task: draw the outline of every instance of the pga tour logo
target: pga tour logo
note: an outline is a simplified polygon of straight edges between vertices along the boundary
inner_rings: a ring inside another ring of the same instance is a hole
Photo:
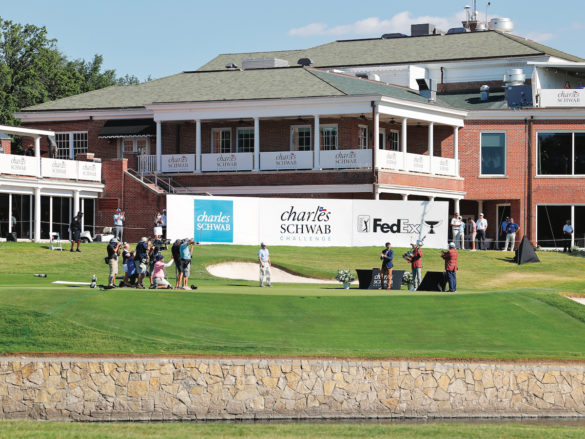
[[[194,200],[194,240],[201,242],[232,243],[233,239],[234,218],[233,215],[233,200]]]

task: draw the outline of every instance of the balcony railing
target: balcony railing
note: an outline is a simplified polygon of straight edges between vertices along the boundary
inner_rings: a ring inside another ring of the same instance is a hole
[[[434,174],[450,176],[457,176],[457,161],[450,158],[434,157],[397,151],[379,150],[377,156],[377,169],[400,170],[428,174]],[[314,169],[314,151],[309,151],[260,152],[259,168],[261,171]],[[324,150],[319,153],[319,169],[372,168],[372,151],[368,149],[355,149],[353,150]],[[229,153],[227,154],[201,154],[201,172],[250,171],[254,170],[254,153]],[[196,172],[196,158],[194,154],[161,155],[161,173],[187,172]],[[156,173],[156,155],[143,155],[138,157],[138,173]]]
[[[101,181],[101,163],[70,160],[43,158],[40,160],[36,157],[7,154],[0,154],[0,174],[4,174],[48,178],[55,178],[75,180]]]

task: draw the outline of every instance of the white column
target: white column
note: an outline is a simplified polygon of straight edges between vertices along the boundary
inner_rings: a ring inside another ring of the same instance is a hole
[[[39,187],[35,187],[34,190],[34,238],[34,242],[40,242],[41,236],[41,195]]]
[[[479,218],[479,214],[482,213],[483,213],[483,200],[478,200],[478,207],[477,218]],[[485,219],[485,216],[484,217]]]
[[[162,129],[161,122],[157,121],[156,124],[156,172],[159,173],[161,169],[162,144]]]
[[[461,213],[460,210],[460,199],[456,198],[458,199],[454,199],[454,213]]]
[[[196,120],[196,139],[195,162],[195,171],[197,172],[201,172],[201,120]]]
[[[379,135],[380,131],[379,122],[380,121],[379,116],[378,107],[377,104],[374,112],[373,129],[373,138],[374,136],[373,146],[374,162],[379,169],[378,152],[380,147],[379,140]]]
[[[314,131],[315,129],[314,136],[314,165],[313,169],[320,169],[320,124],[319,115],[314,115]]]
[[[459,150],[458,152],[459,145],[459,141],[458,132],[459,128],[455,126],[454,129],[454,143],[453,148],[454,152],[455,168],[455,174],[458,178],[460,176],[459,155]]]
[[[406,170],[406,166],[407,160],[406,162],[407,146],[407,123],[408,119],[404,118],[402,121],[401,138],[402,160],[403,160],[402,167],[403,170]]]
[[[77,215],[78,212],[80,212],[80,191],[78,190],[74,190],[73,193],[73,216]]]
[[[408,199],[408,194],[402,194],[402,197],[403,201],[407,201]]]
[[[40,144],[40,137],[35,137],[34,140],[35,156],[38,161],[38,173],[37,177],[39,177],[42,175],[41,172],[41,163]]]
[[[432,175],[433,173],[433,166],[434,144],[434,124],[432,121],[429,125],[428,130],[428,144],[429,166],[429,171]]]
[[[259,172],[260,168],[260,135],[259,122],[259,118],[255,117],[254,120],[254,170]]]
[[[435,201],[435,197],[433,196],[429,196],[428,198],[430,202],[434,202]]]
[[[374,183],[373,187],[374,189],[374,200],[379,200],[379,190],[378,185]]]
[[[53,230],[53,220],[52,222],[53,216],[53,198],[51,195],[49,198],[49,238],[51,239],[52,234]]]
[[[570,221],[571,219],[571,225],[573,228],[573,232],[571,235],[571,250],[575,244],[575,207],[573,204],[571,207],[571,216]],[[528,231],[527,231],[523,234],[527,235],[528,233]]]
[[[12,195],[10,192],[8,199],[8,232],[11,233],[12,233],[12,215],[13,217],[12,208]]]

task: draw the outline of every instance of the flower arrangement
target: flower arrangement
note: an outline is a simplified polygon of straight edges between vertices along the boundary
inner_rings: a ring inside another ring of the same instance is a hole
[[[342,283],[349,283],[356,279],[355,278],[349,269],[343,270],[340,269],[335,277],[335,279]]]
[[[405,271],[403,275],[402,282],[408,286],[409,287],[413,285],[414,280],[411,272]]]

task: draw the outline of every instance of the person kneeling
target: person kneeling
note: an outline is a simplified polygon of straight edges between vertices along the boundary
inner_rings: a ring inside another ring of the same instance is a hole
[[[153,278],[154,282],[150,288],[157,289],[172,289],[172,287],[168,281],[165,277],[165,268],[169,267],[174,263],[173,258],[167,263],[165,264],[163,255],[159,253],[156,255],[155,260],[153,271]]]

